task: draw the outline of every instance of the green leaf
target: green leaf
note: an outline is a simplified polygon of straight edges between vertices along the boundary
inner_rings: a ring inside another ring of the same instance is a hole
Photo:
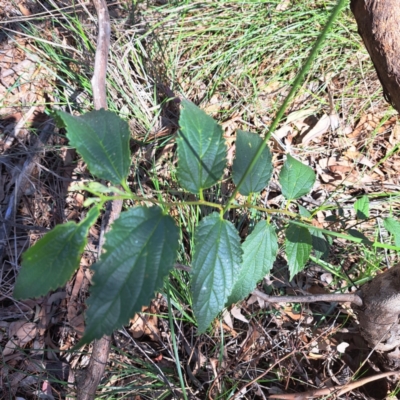
[[[141,311],[141,307],[149,303],[154,296],[154,292],[162,286],[163,280],[173,267],[177,254],[179,238],[179,230],[170,216],[164,215],[160,207],[148,207],[139,206],[122,213],[118,219],[113,223],[112,228],[105,236],[106,241],[104,247],[105,253],[102,254],[100,261],[91,267],[94,271],[93,284],[88,302],[89,307],[87,313],[87,327],[80,344],[87,343],[106,334],[111,334],[113,330],[127,323],[135,313]]]
[[[362,243],[365,245],[370,246],[373,244],[363,233],[355,229],[348,229],[348,233],[352,236],[357,238],[362,239]]]
[[[201,221],[196,229],[195,238],[195,246],[192,267],[193,308],[198,324],[198,328],[199,332],[204,332],[224,306],[238,276],[239,266],[241,262],[242,251],[240,244],[240,238],[237,231],[231,222],[222,219],[218,213],[213,213]]]
[[[13,297],[16,299],[22,299],[39,297],[47,294],[50,290],[54,290],[62,286],[68,281],[79,266],[82,253],[87,242],[87,236],[89,228],[95,223],[100,213],[98,208],[94,206],[88,213],[85,219],[78,224],[74,222],[69,222],[65,224],[56,226],[53,230],[49,232],[34,245],[25,252],[22,257],[22,267],[15,284]]]
[[[179,120],[180,128],[177,139],[178,162],[177,175],[179,181],[183,188],[192,193],[197,194],[203,189],[208,188],[216,183],[222,177],[226,163],[226,148],[225,141],[222,134],[222,128],[209,116],[192,103],[183,99],[182,103],[183,107]]]
[[[128,175],[131,161],[129,147],[130,133],[128,124],[118,116],[114,112],[102,110],[93,111],[78,117],[58,110],[58,114],[65,124],[67,131],[67,136],[70,141],[71,146],[75,147],[86,163],[91,173],[97,177],[111,182],[115,184],[120,184],[124,183]]]
[[[114,186],[107,186],[95,181],[93,181],[86,184],[81,182],[75,184],[70,187],[69,191],[80,191],[84,190],[98,196],[103,194],[108,195],[116,195],[123,196],[128,194],[119,188]]]
[[[395,241],[395,245],[400,248],[400,223],[396,220],[390,217],[384,219],[384,226],[386,230],[394,236]]]
[[[282,193],[287,200],[297,199],[310,192],[316,179],[316,176],[313,170],[309,167],[300,162],[288,154],[279,176],[279,181],[282,187]]]
[[[311,235],[312,243],[312,249],[313,247],[315,253],[315,257],[319,259],[326,260],[329,254],[329,249],[330,247],[328,242],[326,238],[322,232],[320,230],[314,229],[310,227],[309,231]]]
[[[233,180],[236,186],[238,185],[263,141],[259,135],[252,133],[239,130],[237,131],[236,148],[236,153],[233,165]],[[268,146],[266,146],[260,156],[252,170],[246,177],[239,190],[240,194],[247,196],[251,193],[255,193],[259,192],[268,185],[270,179],[272,174],[272,158],[270,150]]]
[[[290,276],[290,280],[299,272],[304,268],[305,264],[309,258],[312,246],[312,242],[311,235],[308,229],[300,226],[288,223],[290,224],[286,230],[286,237],[285,242],[286,252],[289,268]]]
[[[255,289],[257,282],[270,272],[277,255],[278,249],[278,243],[275,229],[265,221],[260,221],[255,227],[251,234],[248,236],[242,246],[243,250],[243,258],[237,280],[228,301],[228,306],[245,298],[251,292]]]
[[[311,214],[306,208],[299,204],[298,206],[299,210],[300,217],[301,216],[307,218],[311,218],[312,215]]]
[[[315,253],[316,258],[324,260],[328,257],[329,253],[329,243],[324,235],[320,230],[311,228],[310,226],[309,230],[312,240],[312,247]],[[304,206],[298,205],[300,216],[307,218],[311,218],[311,214]]]
[[[363,196],[355,202],[354,207],[354,208],[356,212],[357,219],[365,219],[369,218],[369,199],[367,196]]]

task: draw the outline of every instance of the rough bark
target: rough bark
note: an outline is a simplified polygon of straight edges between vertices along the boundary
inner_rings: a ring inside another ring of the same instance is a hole
[[[358,25],[358,31],[361,36],[373,62],[384,91],[385,98],[398,111],[400,111],[400,33],[399,25],[400,21],[400,6],[398,0],[351,0],[351,9],[354,15]]]
[[[400,365],[400,352],[398,348],[400,344],[400,327],[399,323],[400,307],[400,264],[397,265],[378,275],[371,281],[362,286],[358,294],[362,298],[363,306],[355,306],[355,310],[358,316],[361,332],[363,336],[372,348],[384,354],[385,358],[394,366]]]

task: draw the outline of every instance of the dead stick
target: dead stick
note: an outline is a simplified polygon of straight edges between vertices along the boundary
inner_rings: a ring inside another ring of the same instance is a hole
[[[400,374],[400,371],[390,371],[373,376],[358,380],[359,381],[352,382],[345,385],[328,388],[316,389],[309,391],[301,393],[287,394],[275,394],[268,397],[269,399],[284,400],[306,400],[313,397],[318,396],[326,396],[332,394],[336,396],[342,395],[350,391],[360,387],[368,383],[394,375]]]
[[[325,294],[317,295],[295,296],[270,296],[256,289],[252,293],[267,302],[274,303],[306,303],[322,301],[329,302],[350,302],[355,304],[359,306],[363,305],[362,299],[356,294],[349,293],[347,294]]]
[[[91,82],[93,94],[93,100],[95,109],[97,110],[102,108],[107,109],[106,88],[106,75],[110,42],[110,33],[111,31],[109,14],[105,0],[93,0],[94,5],[95,5],[98,17],[98,33],[95,58],[94,73]]]
[[[357,305],[361,307],[363,304],[361,297],[357,294],[350,293],[346,294],[339,294],[341,293],[333,294],[310,295],[300,296],[271,296],[264,293],[256,289],[251,293],[256,296],[269,303],[306,303],[322,301],[329,302],[350,302]],[[175,264],[174,268],[189,272],[191,272],[191,267],[185,265],[179,264]]]
[[[93,94],[93,98],[95,109],[107,108],[106,91],[106,77],[107,63],[110,44],[110,20],[106,2],[103,0],[93,0],[98,16],[98,33],[95,58],[94,73],[91,81]],[[93,400],[98,386],[103,375],[108,359],[111,343],[111,336],[104,336],[100,339],[93,342],[93,348],[85,379],[78,389],[78,400]],[[122,209],[122,201],[112,201],[110,205],[110,212],[106,228],[106,232],[114,220],[118,218]]]

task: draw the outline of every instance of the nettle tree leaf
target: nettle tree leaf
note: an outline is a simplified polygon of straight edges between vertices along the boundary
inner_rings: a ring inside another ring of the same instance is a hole
[[[368,239],[363,233],[355,229],[353,229],[351,228],[346,231],[353,237],[361,239],[363,244],[367,246],[370,246],[374,243]]]
[[[282,195],[288,200],[292,200],[297,199],[310,192],[316,180],[316,176],[314,172],[310,167],[305,165],[288,154],[279,176],[279,181],[282,187]]]
[[[309,231],[311,235],[312,243],[312,247],[314,251],[316,258],[324,260],[328,257],[330,248],[329,243],[324,234],[319,230],[315,228],[309,227]],[[300,205],[298,205],[300,215],[303,217],[310,218],[312,217],[311,213],[304,207]]]
[[[369,199],[367,196],[363,196],[355,202],[354,207],[354,208],[356,212],[357,219],[368,219],[369,217]]]
[[[115,113],[102,109],[87,113],[82,116],[73,116],[65,112],[59,111],[57,113],[64,123],[67,130],[67,136],[70,142],[71,146],[75,147],[86,163],[91,173],[97,177],[111,182],[114,184],[122,184],[126,180],[131,163],[129,146],[130,134],[128,124],[118,116]]]
[[[252,161],[258,149],[261,145],[263,141],[259,135],[252,133],[239,130],[237,131],[236,148],[236,153],[233,165],[233,180],[236,186],[238,185],[245,173],[248,167]],[[247,196],[251,193],[255,193],[259,192],[268,185],[271,177],[273,168],[272,163],[272,158],[270,150],[268,146],[265,147],[254,167],[246,177],[239,190],[240,194]]]
[[[257,284],[263,277],[269,273],[272,268],[278,252],[278,242],[276,233],[274,227],[270,225],[265,221],[260,221],[251,233],[246,239],[242,246],[243,252],[243,260],[241,264],[238,277],[228,301],[228,306],[245,298],[248,294],[254,290]]]
[[[88,213],[85,219],[78,224],[72,221],[62,225],[58,225],[24,253],[22,257],[22,268],[17,278],[14,290],[14,298],[19,299],[33,298],[42,296],[47,294],[50,290],[54,290],[66,284],[78,267],[84,248],[87,243],[87,236],[89,229],[96,221],[100,213],[98,208],[94,206]]]
[[[193,309],[198,323],[198,328],[199,332],[204,332],[225,305],[238,276],[242,255],[242,250],[240,244],[240,238],[237,231],[231,222],[222,219],[218,213],[212,213],[201,221],[196,229],[195,238],[195,244],[192,268]]]
[[[315,257],[319,259],[326,260],[328,257],[330,248],[329,243],[325,236],[320,230],[309,227],[309,231],[311,235],[312,243],[312,247],[314,251],[315,255]]]
[[[308,229],[300,226],[288,223],[289,225],[285,232],[286,234],[285,244],[286,252],[289,268],[290,276],[290,280],[299,272],[303,269],[306,263],[309,258],[312,247],[312,240],[311,235]]]
[[[298,203],[298,207],[300,216],[307,218],[311,218],[312,216],[312,214],[303,206],[299,204]]]
[[[384,219],[384,226],[387,231],[393,235],[394,235],[395,243],[396,247],[400,247],[400,223],[392,217],[389,217]]]
[[[221,126],[217,124],[214,120],[195,105],[189,101],[183,100],[179,123],[181,128],[178,133],[177,142],[178,161],[177,176],[179,181],[183,188],[192,193],[197,194],[202,190],[210,187],[219,181],[223,174],[226,163],[226,146]]]
[[[118,219],[113,223],[112,228],[105,236],[104,251],[99,262],[91,266],[94,271],[93,284],[88,302],[89,307],[86,315],[87,325],[81,344],[86,343],[101,337],[105,334],[111,334],[113,330],[128,322],[135,313],[141,311],[141,307],[149,303],[154,296],[154,292],[163,285],[163,280],[173,267],[177,255],[179,236],[179,230],[170,216],[164,214],[160,208],[139,206],[122,213]]]

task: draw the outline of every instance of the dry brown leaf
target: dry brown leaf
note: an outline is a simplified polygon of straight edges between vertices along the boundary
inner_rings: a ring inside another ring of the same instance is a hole
[[[222,327],[224,330],[225,331],[231,334],[234,338],[238,336],[238,334],[233,328],[229,326],[225,323],[222,323]]]
[[[4,347],[2,354],[3,358],[9,356],[14,353],[14,352],[17,347],[17,346],[16,342],[12,340],[8,340],[8,341]]]
[[[81,338],[84,332],[85,326],[85,322],[82,307],[78,302],[78,298],[83,281],[85,277],[84,269],[80,267],[76,275],[74,285],[69,299],[67,303],[67,318],[70,325],[76,333],[78,338]]]
[[[307,358],[314,360],[318,360],[321,359],[326,358],[326,356],[321,354],[318,354],[311,352],[309,354],[308,352]]]
[[[346,165],[346,163],[339,163],[336,165],[332,165],[328,167],[329,171],[336,173],[345,174],[353,170],[354,169],[353,165]]]
[[[390,144],[391,144],[394,146],[399,143],[400,143],[400,125],[396,124],[393,129],[390,135],[389,140]]]
[[[225,323],[230,329],[233,329],[233,323],[230,312],[227,310],[225,310],[222,316]]]
[[[295,311],[292,310],[294,309],[290,306],[285,306],[283,310],[282,311],[290,318],[295,321],[298,321],[302,319],[303,317],[302,313],[298,313]]]
[[[367,121],[367,115],[363,115],[360,119],[360,120],[356,126],[356,127],[351,133],[346,136],[349,138],[357,138],[361,133],[364,128],[364,125]]]
[[[290,125],[286,125],[286,124],[274,132],[273,136],[281,140],[282,139],[288,135],[293,133],[294,130],[293,129]]]
[[[5,346],[2,353],[4,357],[9,355],[13,353],[17,347],[24,347],[26,344],[35,339],[37,332],[37,325],[31,322],[27,322],[23,320],[12,322],[9,326],[8,332],[9,340]]]
[[[9,327],[9,336],[17,339],[20,346],[24,345],[30,341],[33,340],[36,335],[37,327],[35,323],[28,322],[21,320],[23,321],[16,321],[11,323]]]
[[[307,293],[308,292],[312,294],[326,294],[330,292],[325,288],[318,285],[312,285],[307,289]]]
[[[241,309],[236,306],[233,306],[231,309],[231,313],[233,316],[235,318],[245,323],[249,323],[249,322],[245,316],[241,313]]]
[[[353,161],[360,164],[364,165],[372,169],[375,165],[375,163],[374,163],[362,154],[353,146],[343,153],[343,156],[348,159],[349,162]],[[379,175],[384,176],[383,172],[381,171],[377,168],[375,168],[374,171],[379,174]]]
[[[307,144],[309,142],[318,138],[322,135],[329,131],[329,129],[331,125],[331,120],[329,116],[325,114],[318,120],[318,121],[316,125],[303,137],[302,142],[303,144]]]
[[[292,122],[295,122],[300,120],[303,121],[308,117],[312,115],[313,115],[316,110],[316,108],[314,107],[310,107],[310,108],[298,110],[291,113],[287,116],[286,120],[286,124],[288,124]]]
[[[247,335],[245,340],[240,344],[242,357],[240,358],[244,361],[248,361],[252,359],[252,354],[251,350],[259,338],[260,334],[257,329],[256,329],[251,325],[249,325],[249,329],[247,331]]]
[[[277,5],[276,10],[277,11],[283,11],[287,10],[290,6],[290,0],[283,0],[282,2]]]
[[[29,16],[31,15],[31,11],[22,3],[20,2],[18,5],[18,7],[21,12],[24,16]]]
[[[142,307],[142,312],[152,314],[154,315],[142,314],[137,314],[130,320],[131,326],[130,324],[129,330],[134,338],[136,339],[140,338],[144,336],[148,336],[152,341],[156,341],[160,334],[158,327],[158,319],[157,314],[159,313],[156,301],[152,301],[150,307],[146,306]]]
[[[266,94],[270,94],[276,92],[282,85],[282,83],[277,80],[271,81],[266,82],[264,77],[261,77],[258,82],[258,88],[259,92]]]

